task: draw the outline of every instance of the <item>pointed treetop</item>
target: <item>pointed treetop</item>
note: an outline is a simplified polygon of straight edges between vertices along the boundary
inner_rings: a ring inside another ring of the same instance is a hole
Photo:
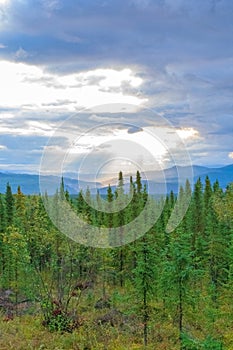
[[[119,182],[120,181],[123,180],[123,175],[122,171],[120,171],[118,177]]]
[[[137,171],[136,175],[136,179],[137,193],[141,193],[142,189],[141,176],[139,171]]]
[[[107,200],[108,202],[112,202],[114,198],[114,196],[112,192],[112,189],[109,183],[107,191]]]
[[[17,188],[17,193],[18,195],[22,195],[20,184]]]

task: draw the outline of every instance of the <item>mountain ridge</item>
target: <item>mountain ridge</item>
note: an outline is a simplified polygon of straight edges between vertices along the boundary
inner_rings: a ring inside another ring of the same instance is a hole
[[[161,193],[173,191],[175,193],[179,192],[178,191],[179,184],[178,177],[179,172],[181,178],[185,179],[185,175],[186,173],[190,175],[190,171],[193,170],[193,183],[200,177],[203,183],[207,175],[213,184],[217,179],[221,187],[225,188],[229,182],[233,182],[233,164],[232,164],[221,167],[208,168],[204,166],[194,165],[191,170],[190,167],[175,166],[162,170],[164,171],[157,170],[147,171],[142,178],[142,182],[148,185],[150,193]],[[44,190],[45,186],[52,192],[59,188],[60,177],[55,175],[46,175],[40,176],[37,174],[22,173],[8,172],[10,171],[5,172],[0,170],[0,193],[5,193],[7,183],[9,182],[12,188],[13,193],[17,193],[17,187],[20,186],[23,193],[28,195],[40,193],[40,179]],[[111,177],[103,183],[99,182],[96,183],[89,180],[78,180],[78,178],[68,177],[64,175],[65,188],[69,191],[70,194],[77,194],[81,189],[90,188],[91,192],[95,193],[98,188],[101,194],[106,194],[108,183],[112,186],[113,190],[116,188],[116,179]],[[125,182],[126,191],[129,184],[129,180]],[[123,176],[126,180],[127,175]],[[89,174],[86,178],[90,178]]]

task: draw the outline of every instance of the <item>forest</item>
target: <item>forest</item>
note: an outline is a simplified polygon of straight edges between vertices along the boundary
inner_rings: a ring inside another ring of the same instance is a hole
[[[218,181],[212,184],[207,176],[203,184],[199,178],[192,188],[188,181],[179,191],[179,197],[191,197],[190,205],[183,218],[172,232],[167,232],[166,226],[177,201],[177,196],[172,192],[164,198],[152,198],[155,208],[162,208],[160,216],[147,232],[130,243],[106,248],[98,248],[78,243],[62,233],[48,215],[43,198],[39,195],[23,195],[19,184],[17,193],[12,193],[11,186],[7,184],[5,193],[0,194],[0,349],[32,349],[107,350],[120,349],[197,350],[206,349],[210,350],[233,349],[233,184],[229,184],[226,189],[220,188]],[[105,201],[109,207],[113,206],[116,197],[126,201],[131,193],[132,198],[122,210],[106,212],[94,209],[89,203],[100,200],[99,192],[94,198],[88,189],[75,197],[69,195],[62,179],[60,187],[52,199],[56,211],[56,201],[59,200],[69,205],[76,214],[95,227],[113,228],[121,227],[130,222],[142,212],[148,199],[147,187],[142,185],[141,176],[138,171],[135,178],[130,177],[130,194],[124,191],[124,177],[120,171],[116,192],[109,185]],[[58,220],[66,220],[64,213],[57,211]]]

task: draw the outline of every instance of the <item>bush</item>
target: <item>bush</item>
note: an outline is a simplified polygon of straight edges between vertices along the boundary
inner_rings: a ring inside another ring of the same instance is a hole
[[[50,299],[45,299],[42,303],[42,308],[44,316],[44,318],[43,325],[47,327],[50,331],[68,332],[72,332],[75,328],[77,328],[79,324],[78,321],[73,319],[66,310],[65,311],[62,305],[62,304],[55,300],[51,301]]]

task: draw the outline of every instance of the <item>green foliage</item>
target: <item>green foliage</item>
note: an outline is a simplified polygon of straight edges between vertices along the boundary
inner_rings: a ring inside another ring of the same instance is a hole
[[[4,231],[6,227],[6,215],[5,211],[4,200],[2,194],[0,194],[0,233],[4,232]]]
[[[148,197],[146,187],[142,185],[140,172],[136,174],[135,181],[131,176],[129,193],[125,193],[123,174],[120,171],[116,193],[108,186],[106,201],[101,201],[100,193],[94,198],[88,189],[84,194],[80,192],[76,198],[70,198],[63,180],[55,196],[44,198],[45,203],[54,215],[56,227],[51,221],[45,209],[40,196],[25,196],[19,186],[16,194],[12,194],[11,187],[7,184],[6,193],[0,196],[0,304],[6,289],[10,290],[11,296],[7,301],[16,313],[20,314],[21,300],[29,298],[34,302],[40,300],[43,322],[46,328],[41,328],[37,319],[37,326],[40,332],[52,331],[51,339],[56,339],[56,332],[65,333],[74,332],[64,342],[57,340],[56,347],[47,344],[45,338],[35,344],[35,349],[43,348],[85,349],[142,349],[142,341],[147,349],[184,349],[188,350],[201,349],[217,350],[232,348],[232,343],[233,251],[233,185],[229,185],[224,193],[217,182],[212,186],[208,178],[203,186],[199,178],[192,193],[188,181],[185,187],[180,189],[179,201],[173,192],[165,198],[153,199],[153,210],[143,213]],[[128,245],[110,249],[96,249],[78,244],[60,233],[58,228],[69,219],[58,203],[68,205],[87,222],[98,227],[111,228],[111,241],[113,246],[117,241],[113,231],[116,227],[121,228],[118,243],[128,234],[136,238],[136,232],[144,229],[144,225],[163,207],[161,215],[155,224],[144,236]],[[142,212],[142,220],[127,233],[124,226],[138,216]],[[99,309],[93,307],[101,297],[111,309]],[[180,219],[187,204],[186,199],[192,195],[191,204],[182,221]],[[91,207],[94,202],[98,204],[98,209],[111,208],[113,212],[107,213],[96,210]],[[169,221],[177,228],[169,234],[166,230]],[[10,341],[3,347],[0,338],[0,347],[10,349]],[[121,318],[120,322],[110,318],[115,314]],[[106,322],[100,325],[97,321],[101,316]],[[80,326],[78,314],[83,318],[83,326]],[[21,348],[34,348],[30,345],[23,344]]]
[[[76,325],[68,313],[63,307],[61,303],[60,303],[56,300],[52,300],[48,298],[42,300],[41,305],[44,314],[44,318],[43,325],[47,327],[52,332],[58,331],[59,332],[72,332]]]
[[[215,339],[211,337],[207,337],[206,339],[201,341],[202,340],[193,339],[186,334],[183,334],[182,337],[183,342],[183,346],[182,349],[185,350],[223,350],[223,346],[222,342]]]
[[[15,301],[17,304],[19,294],[30,295],[30,286],[29,289],[27,283],[29,280],[29,275],[32,271],[31,267],[29,263],[30,259],[27,248],[27,243],[25,237],[19,231],[16,226],[8,226],[8,227],[2,239],[3,241],[3,248],[4,264],[1,279],[2,286],[7,289],[13,289],[15,296]]]
[[[14,200],[10,184],[8,183],[7,182],[5,197],[5,203],[6,221],[7,225],[11,225],[13,221],[14,207]]]

